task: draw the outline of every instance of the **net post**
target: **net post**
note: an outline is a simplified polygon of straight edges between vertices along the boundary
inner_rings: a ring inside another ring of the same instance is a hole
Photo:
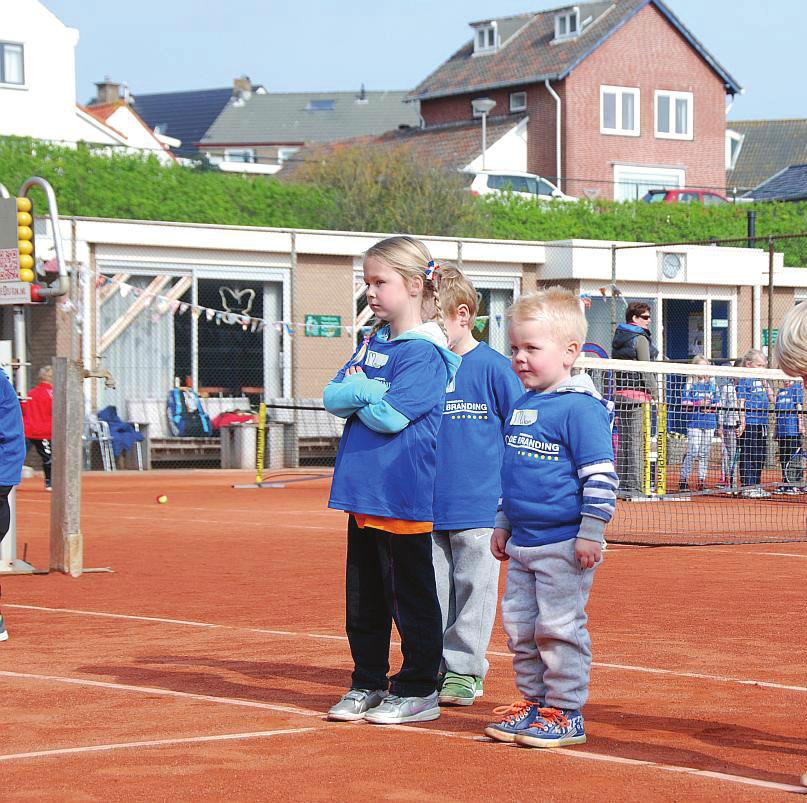
[[[657,452],[656,475],[656,493],[660,496],[666,496],[667,490],[667,404],[662,402],[658,404],[657,415]]]
[[[265,456],[266,434],[266,413],[267,415],[266,403],[262,401],[259,406],[256,454],[256,484],[261,485],[263,481],[263,477]]]
[[[771,235],[768,240],[769,263],[768,292],[767,307],[768,329],[767,364],[768,368],[772,368],[773,362],[774,336],[773,322],[775,274],[775,239]]]
[[[652,477],[651,470],[651,406],[649,402],[644,402],[642,407],[643,465],[643,474],[642,491],[643,495],[648,496],[651,494],[651,481]]]
[[[83,538],[80,527],[83,414],[83,370],[80,362],[56,356],[53,360],[54,385],[53,410],[53,483],[50,529],[50,568],[77,577],[83,573]]]

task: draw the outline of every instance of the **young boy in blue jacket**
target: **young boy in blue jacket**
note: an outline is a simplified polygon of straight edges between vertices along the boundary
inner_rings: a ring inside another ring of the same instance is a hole
[[[570,376],[586,334],[586,320],[581,301],[569,291],[558,287],[520,298],[509,310],[512,363],[528,392],[515,403],[505,430],[505,454],[502,473],[502,505],[490,545],[496,559],[509,561],[502,612],[518,688],[524,700],[497,711],[504,719],[487,727],[485,733],[494,739],[534,747],[558,747],[586,742],[581,710],[588,696],[591,650],[585,610],[595,569],[601,563],[605,528],[615,509],[618,480],[613,464],[612,405],[601,398],[587,375]]]
[[[443,265],[439,291],[451,350],[463,360],[448,390],[437,442],[437,477],[434,502],[433,561],[443,623],[443,653],[439,701],[441,705],[471,705],[482,693],[482,683],[489,666],[486,656],[498,604],[499,565],[489,547],[501,491],[500,469],[504,452],[503,429],[512,405],[525,391],[506,358],[472,335],[479,300],[473,284],[456,268]]]
[[[8,498],[14,486],[19,485],[27,449],[19,400],[5,372],[0,369],[0,542],[6,536],[10,526],[11,513]],[[8,640],[8,635],[2,614],[0,611],[0,642]]]

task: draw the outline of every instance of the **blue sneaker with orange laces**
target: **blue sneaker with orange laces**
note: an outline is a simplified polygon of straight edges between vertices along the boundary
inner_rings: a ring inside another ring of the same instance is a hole
[[[583,717],[579,710],[564,710],[552,708],[541,708],[528,728],[518,733],[515,738],[516,745],[529,747],[546,748],[561,747],[578,744],[582,744],[586,742]]]
[[[509,706],[501,706],[493,709],[493,714],[504,718],[499,722],[490,724],[486,727],[484,733],[495,740],[506,742],[515,742],[518,734],[525,732],[537,718],[542,709],[539,703],[527,701],[518,701]]]

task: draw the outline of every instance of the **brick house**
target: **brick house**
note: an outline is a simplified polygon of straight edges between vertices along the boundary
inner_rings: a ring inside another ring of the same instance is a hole
[[[408,98],[418,102],[426,130],[474,121],[473,100],[485,97],[497,102],[488,119],[489,124],[528,115],[526,170],[546,176],[572,196],[626,199],[641,197],[648,188],[661,186],[726,187],[726,97],[740,93],[741,87],[661,0],[617,0],[576,4],[538,13],[470,23],[475,36],[419,84]]]

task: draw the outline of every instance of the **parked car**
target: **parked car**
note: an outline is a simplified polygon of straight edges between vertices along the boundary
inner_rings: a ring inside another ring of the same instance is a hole
[[[648,191],[642,200],[649,203],[700,203],[707,206],[711,206],[731,203],[726,197],[716,192],[706,190],[677,188],[675,189],[655,189]]]
[[[508,192],[526,198],[540,199],[544,201],[555,200],[570,202],[578,200],[563,193],[556,186],[546,179],[534,174],[513,171],[503,172],[485,171],[476,173],[469,188],[473,195],[502,195]]]

